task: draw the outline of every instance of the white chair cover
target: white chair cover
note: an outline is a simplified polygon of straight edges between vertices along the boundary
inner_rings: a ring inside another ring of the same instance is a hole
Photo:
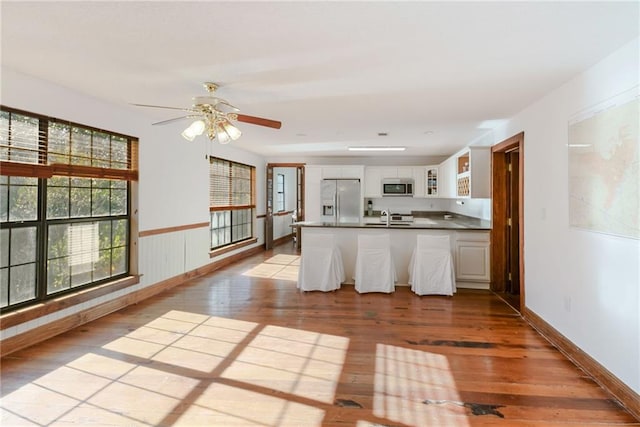
[[[413,253],[409,266],[409,283],[412,291],[419,295],[445,295],[452,296],[456,291],[456,286],[453,259],[451,252],[450,239],[448,235],[437,236],[427,235],[418,235],[416,247]]]
[[[395,289],[395,282],[397,278],[395,266],[392,257],[391,250],[390,237],[388,233],[383,235],[359,235],[355,271],[355,288],[358,293],[375,292],[392,293]]]
[[[341,283],[345,281],[345,275],[343,262],[340,250],[335,243],[333,234],[309,234],[304,240],[299,269],[297,287],[303,291],[332,291],[340,288]]]

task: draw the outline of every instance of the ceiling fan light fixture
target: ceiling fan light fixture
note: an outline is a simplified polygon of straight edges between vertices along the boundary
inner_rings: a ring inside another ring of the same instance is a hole
[[[195,137],[201,135],[205,129],[205,125],[204,121],[200,120],[196,120],[187,128],[181,133],[182,137],[189,141],[194,141]]]
[[[230,136],[219,123],[218,125],[215,125],[215,134],[220,144],[228,144],[232,139]]]
[[[238,113],[239,109],[223,99],[214,95],[219,85],[211,82],[205,82],[204,87],[210,95],[194,97],[192,106],[189,108],[171,107],[147,104],[131,104],[137,106],[167,109],[187,112],[187,115],[157,122],[152,125],[161,125],[188,118],[199,118],[181,133],[182,137],[189,141],[193,141],[198,136],[206,132],[208,138],[212,141],[217,138],[222,145],[239,139],[242,133],[231,121],[237,121],[277,129],[281,128],[282,122]]]
[[[236,140],[242,135],[242,132],[236,127],[227,120],[224,120],[221,124],[222,129],[226,132],[231,139],[235,141]]]
[[[192,134],[193,133],[188,132],[188,129],[185,129],[181,134],[182,137],[188,141],[191,142],[195,139],[196,135]]]

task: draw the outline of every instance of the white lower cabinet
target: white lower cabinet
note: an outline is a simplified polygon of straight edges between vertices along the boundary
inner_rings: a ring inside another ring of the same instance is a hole
[[[485,289],[489,289],[490,277],[490,236],[489,232],[474,231],[476,232],[456,232],[455,247],[455,266],[456,280],[467,284],[463,287],[474,287]]]

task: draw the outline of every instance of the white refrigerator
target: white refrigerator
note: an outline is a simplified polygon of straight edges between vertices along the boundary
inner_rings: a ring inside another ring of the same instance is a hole
[[[356,223],[360,222],[361,215],[360,208],[360,199],[361,185],[359,179],[323,179],[321,185],[321,221],[325,222],[344,223]]]

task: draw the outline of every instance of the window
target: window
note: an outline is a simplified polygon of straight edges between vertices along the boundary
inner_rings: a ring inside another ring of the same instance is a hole
[[[276,209],[279,213],[285,211],[285,174],[277,174],[276,189]]]
[[[210,162],[210,224],[211,248],[215,249],[252,238],[253,234],[253,222],[255,203],[255,167],[211,157]]]
[[[16,110],[0,107],[0,309],[11,309],[36,303],[65,292],[96,285],[129,275],[130,182],[137,179],[137,139]]]

